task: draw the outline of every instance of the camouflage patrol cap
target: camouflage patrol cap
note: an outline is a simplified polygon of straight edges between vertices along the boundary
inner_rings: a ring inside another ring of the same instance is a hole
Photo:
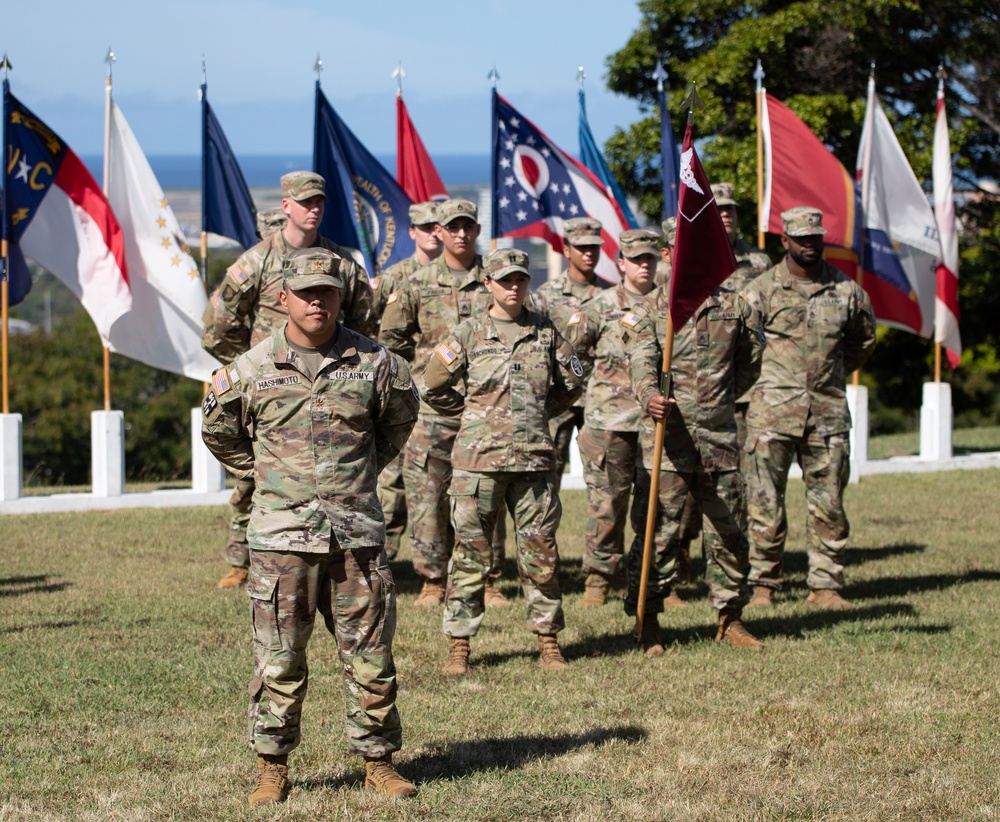
[[[260,210],[256,215],[256,226],[257,232],[261,239],[265,239],[278,231],[282,230],[287,223],[287,215],[279,208]]]
[[[324,178],[315,172],[305,171],[295,171],[281,176],[281,191],[282,197],[300,201],[319,195],[326,199]]]
[[[478,223],[478,210],[476,205],[472,202],[468,200],[459,198],[450,199],[438,205],[437,210],[437,222],[442,226],[462,217],[470,219],[474,222]]]
[[[588,217],[580,217],[565,220],[563,224],[563,236],[566,242],[573,246],[603,245],[603,240],[601,236],[602,225],[598,220]]]
[[[411,226],[428,225],[438,223],[438,203],[428,201],[413,204],[409,207],[408,214]]]
[[[660,253],[659,249],[660,237],[656,231],[649,229],[633,229],[621,233],[619,239],[621,256],[631,259],[646,254],[652,254],[659,257]]]
[[[493,250],[486,255],[483,260],[483,267],[486,277],[496,281],[517,272],[530,276],[528,255],[521,250],[510,248]]]
[[[661,223],[662,237],[662,243],[667,246],[674,246],[676,238],[676,228],[677,222],[676,217],[669,217]]]
[[[827,234],[827,230],[822,226],[822,211],[816,208],[807,206],[798,206],[781,213],[784,235],[791,237],[822,235]]]
[[[284,288],[298,290],[313,287],[324,286],[344,288],[344,281],[340,271],[342,259],[328,250],[321,248],[299,249],[283,260]]]
[[[721,182],[711,186],[711,190],[715,199],[717,206],[737,206],[738,204],[734,197],[735,188],[733,183],[729,182]]]

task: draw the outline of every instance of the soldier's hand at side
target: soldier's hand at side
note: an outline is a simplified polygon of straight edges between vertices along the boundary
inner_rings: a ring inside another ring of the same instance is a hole
[[[647,411],[652,418],[659,421],[665,419],[671,408],[675,403],[674,399],[666,397],[660,394],[655,394],[649,401],[647,407]]]

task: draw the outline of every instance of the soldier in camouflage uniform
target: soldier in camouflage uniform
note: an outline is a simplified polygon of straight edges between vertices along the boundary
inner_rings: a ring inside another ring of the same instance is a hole
[[[661,236],[660,259],[657,265],[654,283],[656,287],[662,287],[668,284],[672,267],[672,254],[675,243],[676,233],[676,217],[670,217],[661,222]]]
[[[308,685],[307,646],[318,610],[337,643],[344,683],[349,750],[366,759],[367,787],[396,796],[413,796],[417,790],[392,767],[391,756],[402,745],[392,644],[396,620],[395,588],[384,550],[384,522],[376,491],[377,472],[398,454],[415,422],[419,399],[405,363],[379,345],[337,322],[345,281],[342,271],[353,264],[323,248],[294,252],[286,259],[284,283],[277,296],[288,314],[287,324],[213,376],[213,388],[204,401],[203,437],[211,452],[239,477],[254,477],[253,509],[248,529],[251,563],[248,591],[252,605],[254,675],[250,683],[249,743],[257,755],[257,782],[248,800],[251,806],[283,801],[289,788],[287,756],[299,743],[301,711]]]
[[[675,335],[670,373],[672,382],[666,396],[661,392],[662,346],[668,313],[668,288],[662,288],[619,321],[629,354],[633,390],[642,408],[648,413],[642,435],[644,469],[636,486],[633,525],[636,536],[627,558],[628,588],[625,600],[625,613],[635,615],[638,602],[646,520],[655,442],[653,420],[664,420],[665,431],[653,548],[655,552],[650,572],[641,640],[647,656],[662,656],[663,648],[657,617],[675,581],[678,549],[682,541],[681,514],[690,493],[694,495],[702,513],[710,603],[720,613],[716,640],[737,648],[757,650],[763,646],[741,624],[742,609],[748,600],[748,547],[743,502],[745,488],[739,465],[733,402],[758,376],[763,343],[758,323],[750,307],[725,285],[719,287]]]
[[[875,321],[869,297],[854,281],[823,260],[822,211],[804,205],[782,213],[786,259],[753,281],[742,294],[760,315],[767,340],[761,374],[750,395],[745,453],[749,498],[752,606],[770,606],[783,581],[782,560],[787,532],[785,496],[789,467],[796,455],[802,468],[808,506],[806,536],[809,565],[807,603],[817,607],[848,608],[851,604],[842,597],[844,552],[850,528],[843,506],[843,493],[849,474],[849,433],[851,422],[846,397],[846,377],[867,361],[875,346]]]
[[[287,224],[287,216],[281,208],[274,208],[260,211],[256,213],[256,229],[257,235],[261,240],[265,240],[274,234],[284,229]]]
[[[475,246],[480,229],[476,204],[464,199],[451,199],[439,205],[436,231],[443,245],[443,255],[402,282],[387,298],[380,331],[380,341],[411,364],[415,378],[420,378],[436,347],[465,319],[485,312],[491,301]],[[419,419],[405,450],[403,472],[408,504],[411,549],[415,571],[424,581],[416,604],[428,608],[443,604],[448,563],[454,542],[448,511],[448,491],[452,475],[452,450],[460,421],[444,415],[422,401]],[[498,575],[502,568],[502,547],[494,543],[493,575]],[[491,605],[509,604],[490,581],[489,590]]]
[[[568,339],[570,323],[575,317],[578,321],[585,306],[605,289],[596,276],[596,267],[599,261],[603,240],[601,236],[602,224],[591,217],[580,217],[563,221],[564,255],[569,264],[567,270],[559,277],[544,284],[531,294],[531,304],[534,310],[552,320],[559,332]],[[557,451],[557,491],[561,486],[561,481],[569,459],[573,428],[577,428],[578,438],[584,424],[585,393],[571,408],[555,417],[550,422],[551,432]]]
[[[588,373],[585,426],[578,438],[588,495],[588,507],[583,568],[587,573],[583,602],[584,606],[599,606],[604,604],[624,552],[624,537],[629,501],[636,475],[640,424],[643,413],[632,392],[627,359],[619,320],[653,290],[656,264],[659,259],[659,235],[653,230],[637,229],[620,234],[618,266],[623,280],[616,288],[604,290],[569,320],[568,337]]]
[[[519,574],[527,605],[527,628],[538,636],[540,663],[546,671],[567,668],[555,637],[564,626],[555,535],[562,511],[555,485],[555,452],[548,426],[550,415],[569,408],[583,385],[583,369],[573,350],[548,319],[524,307],[529,281],[528,256],[515,248],[492,251],[483,261],[486,285],[495,300],[490,308],[457,326],[435,349],[423,376],[423,398],[443,416],[461,421],[452,456],[451,515],[457,541],[448,569],[449,582],[442,629],[451,642],[444,672],[453,676],[467,673],[471,637],[476,635],[484,615],[484,594],[491,563],[491,549],[488,537],[505,506],[514,519]]]
[[[324,178],[312,172],[300,171],[287,174],[281,178],[283,226],[279,231],[275,226],[281,221],[276,217],[260,228],[271,233],[237,259],[210,300],[202,340],[203,347],[222,363],[228,363],[273,333],[285,321],[286,311],[277,297],[282,287],[282,260],[297,249],[321,246],[350,261],[359,255],[358,250],[340,246],[318,235],[318,227],[323,215],[326,196]],[[249,565],[246,530],[253,490],[252,480],[237,483],[231,501],[230,538],[224,553],[230,569],[217,585],[221,588],[236,587],[246,582]],[[342,320],[349,328],[367,336],[374,336],[376,328],[375,300],[362,267],[350,262],[341,270],[345,283],[342,304]]]
[[[437,220],[437,204],[432,201],[412,204],[409,209],[410,228],[409,235],[415,241],[416,250],[412,256],[382,271],[378,276],[370,278],[370,283],[377,300],[380,318],[385,309],[385,303],[388,295],[396,291],[399,285],[417,270],[437,259],[442,251],[441,242],[435,231]],[[402,471],[403,457],[401,453],[379,474],[379,497],[386,519],[386,552],[390,560],[395,559],[399,551],[401,539],[407,524],[407,510],[405,488]]]

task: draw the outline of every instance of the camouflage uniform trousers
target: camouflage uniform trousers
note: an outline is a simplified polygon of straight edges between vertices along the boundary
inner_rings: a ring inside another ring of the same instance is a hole
[[[555,472],[512,472],[478,473],[456,470],[450,490],[452,515],[457,541],[448,569],[449,578],[443,620],[443,632],[451,638],[476,636],[484,615],[484,586],[490,568],[491,546],[485,535],[491,533],[505,506],[510,511],[515,525],[518,571],[526,601],[527,627],[530,632],[541,635],[554,635],[565,627],[561,593],[557,576],[559,560],[555,536],[561,517],[561,504],[555,488]]]
[[[451,453],[458,431],[442,424],[439,419],[421,413],[404,450],[403,475],[407,499],[412,559],[416,573],[423,578],[433,580],[445,580],[455,538],[448,509],[448,490],[452,480]],[[490,577],[500,577],[505,561],[506,526],[503,517],[498,517],[493,539]]]
[[[252,551],[248,592],[250,597],[253,632],[254,674],[249,686],[249,742],[258,754],[285,755],[299,745],[301,712],[308,685],[307,645],[319,610],[329,632],[334,636],[343,670],[346,709],[345,722],[349,750],[370,759],[399,750],[401,743],[400,719],[395,704],[397,685],[391,646],[396,625],[396,596],[394,582],[381,545],[354,551],[335,550],[326,554]]]
[[[611,431],[595,428],[590,424],[579,434],[578,443],[583,461],[588,500],[583,570],[597,573],[613,578],[624,555],[624,539],[629,499],[635,481],[640,450],[638,432]]]
[[[386,532],[386,550],[388,559],[395,559],[400,549],[401,539],[407,524],[407,505],[403,475],[403,457],[402,452],[386,466],[378,476],[378,495],[385,518]]]
[[[692,495],[703,515],[704,546],[706,558],[705,574],[712,606],[718,610],[744,607],[749,597],[747,578],[749,569],[746,524],[742,516],[746,491],[741,472],[735,470],[715,472],[685,472],[663,471],[660,476],[657,512],[653,546],[654,551],[647,588],[646,613],[662,613],[664,599],[669,596],[677,571],[677,552],[684,539],[682,516],[688,497]],[[632,521],[635,537],[626,560],[628,583],[624,605],[626,614],[635,615],[638,600],[651,477],[644,468],[637,479]]]
[[[584,408],[574,406],[569,410],[555,417],[550,420],[550,431],[556,450],[556,488],[557,494],[561,489],[561,482],[567,466],[570,461],[570,450],[574,428],[576,428],[579,437],[582,433],[584,424]]]
[[[249,523],[252,506],[252,499],[255,488],[253,477],[245,479],[237,480],[230,501],[229,541],[224,550],[225,561],[231,566],[238,568],[249,568],[250,564],[247,540],[247,527]]]
[[[801,438],[769,432],[759,434],[749,433],[746,451],[751,550],[750,584],[779,590],[782,586],[782,561],[787,534],[787,519],[785,501],[788,473],[793,457],[797,455],[802,468],[807,500],[806,540],[809,568],[807,584],[810,589],[841,589],[844,585],[843,566],[846,543],[849,535],[849,523],[843,507],[843,495],[849,476],[850,445],[847,433],[823,436],[809,426]]]

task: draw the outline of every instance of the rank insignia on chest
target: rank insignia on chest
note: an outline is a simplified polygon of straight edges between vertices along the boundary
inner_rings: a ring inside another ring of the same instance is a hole
[[[213,374],[213,385],[216,395],[224,393],[232,388],[232,382],[227,368],[223,367]]]
[[[568,325],[572,325],[579,324],[582,319],[582,312],[576,312],[572,314],[568,321]]]
[[[633,329],[638,325],[642,318],[634,312],[627,312],[622,315],[620,322],[628,327]]]
[[[387,301],[387,305],[395,302],[398,298],[398,291],[394,291],[388,296]]]
[[[248,276],[238,264],[235,264],[228,269],[228,273],[237,284],[241,286],[248,281]]]
[[[451,365],[455,360],[457,356],[455,352],[445,343],[441,343],[435,350],[436,355],[438,356],[445,365]]]

